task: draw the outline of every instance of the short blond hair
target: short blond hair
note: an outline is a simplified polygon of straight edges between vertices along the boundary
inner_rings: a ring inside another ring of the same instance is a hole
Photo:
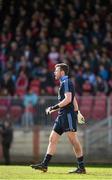
[[[67,64],[63,63],[58,63],[60,64],[56,64],[55,67],[55,68],[59,67],[61,71],[62,69],[65,73],[65,75],[68,75],[69,71],[69,66]]]

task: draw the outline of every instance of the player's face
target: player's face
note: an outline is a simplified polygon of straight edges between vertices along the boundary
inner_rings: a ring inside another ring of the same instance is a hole
[[[57,78],[57,80],[61,78],[61,71],[59,67],[56,67],[54,72],[55,78],[56,80]]]

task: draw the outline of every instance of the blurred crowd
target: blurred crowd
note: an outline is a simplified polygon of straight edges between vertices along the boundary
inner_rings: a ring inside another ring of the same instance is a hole
[[[112,0],[60,0],[47,0],[49,1],[39,0],[30,1],[25,0],[19,1],[21,0],[1,0],[0,3],[0,95],[5,96],[9,95],[14,96],[24,95],[29,87],[35,91],[39,95],[55,95],[57,91],[58,82],[54,80],[53,70],[55,63],[64,62],[70,65],[70,75],[75,85],[77,94],[82,95],[86,93],[93,95],[97,95],[99,93],[103,93],[109,96],[112,92]]]

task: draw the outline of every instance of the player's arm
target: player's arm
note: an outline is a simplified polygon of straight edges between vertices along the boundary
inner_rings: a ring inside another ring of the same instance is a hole
[[[67,105],[71,102],[72,98],[72,96],[71,92],[67,92],[63,95],[65,95],[65,97],[62,101],[57,104],[46,109],[46,113],[48,114],[52,114],[50,113],[57,111],[58,109],[63,107]]]
[[[61,108],[67,105],[71,102],[72,98],[72,93],[71,92],[67,92],[63,95],[65,95],[65,97],[59,104],[58,102],[59,108]]]
[[[74,97],[73,103],[74,107],[74,111],[78,111],[79,110],[78,103],[75,96]]]

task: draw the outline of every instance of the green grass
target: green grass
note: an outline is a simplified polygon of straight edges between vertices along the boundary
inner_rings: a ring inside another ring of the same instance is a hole
[[[112,180],[112,166],[89,166],[86,168],[87,172],[87,174],[85,175],[68,174],[67,172],[72,168],[74,167],[69,166],[65,166],[61,165],[63,166],[50,166],[48,172],[46,173],[41,172],[37,170],[33,170],[31,167],[27,166],[0,166],[0,180],[26,180],[24,179],[35,180],[33,179],[40,180],[42,179],[47,180],[71,180],[75,179],[78,180],[82,179],[89,180],[93,179],[96,180],[98,179],[103,180],[110,179]]]

